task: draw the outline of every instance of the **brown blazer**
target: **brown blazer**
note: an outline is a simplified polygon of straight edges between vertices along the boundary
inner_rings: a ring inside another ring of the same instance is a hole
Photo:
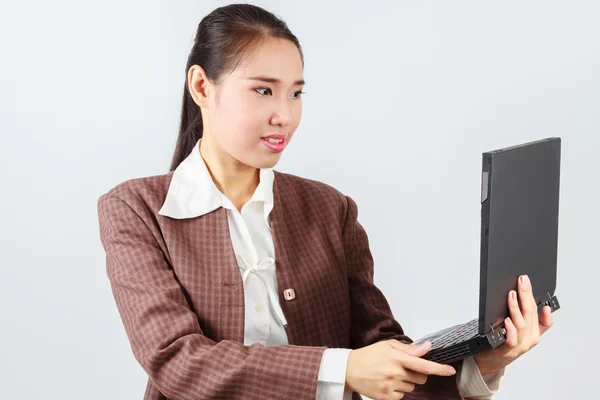
[[[100,237],[106,253],[106,269],[116,303],[135,358],[149,376],[144,400],[175,399],[315,399],[318,373],[323,352],[327,347],[356,349],[387,339],[412,342],[395,319],[383,294],[373,283],[374,267],[366,233],[357,219],[357,205],[352,199],[324,183],[274,171],[274,208],[270,215],[276,262],[276,273],[281,307],[288,322],[287,331],[289,345],[266,347],[258,343],[244,347],[244,296],[241,276],[233,251],[225,208],[220,208],[199,218],[175,219],[157,214],[166,197],[173,172],[125,181],[101,196],[98,201]],[[449,377],[430,376],[426,384],[418,387],[404,399],[463,399],[458,388],[462,362],[456,362],[457,375]],[[293,288],[296,297],[286,301],[282,291]],[[353,400],[363,398],[354,392]]]

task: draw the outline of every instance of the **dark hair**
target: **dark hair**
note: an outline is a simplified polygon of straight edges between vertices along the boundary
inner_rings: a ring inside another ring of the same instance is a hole
[[[185,70],[186,77],[185,81],[178,138],[170,169],[172,171],[187,157],[203,133],[203,125],[200,107],[196,104],[190,94],[187,79],[187,74],[192,65],[198,65],[203,68],[209,80],[215,84],[222,76],[233,71],[245,57],[269,38],[280,38],[289,40],[297,46],[303,65],[304,61],[302,50],[297,38],[291,32],[284,21],[272,13],[260,7],[249,4],[231,4],[216,9],[202,19],[198,26],[193,45],[188,58]]]

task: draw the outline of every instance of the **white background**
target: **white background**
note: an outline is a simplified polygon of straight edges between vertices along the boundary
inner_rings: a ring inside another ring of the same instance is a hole
[[[600,325],[595,306],[598,281],[599,170],[597,156],[600,144],[600,4],[594,1],[513,1],[494,2],[456,1],[260,1],[255,3],[281,16],[300,40],[306,59],[303,119],[292,144],[275,169],[327,182],[353,198],[359,204],[359,219],[367,229],[375,262],[375,281],[387,297],[395,316],[412,338],[477,317],[478,307],[480,165],[482,152],[551,136],[563,137],[558,278],[557,293],[563,307],[554,316],[556,323],[536,348],[508,367],[495,399],[555,399],[592,398],[596,389],[597,335]],[[0,16],[1,61],[0,66],[1,259],[0,264],[0,388],[7,399],[142,399],[147,377],[134,359],[109,287],[98,229],[96,202],[100,195],[126,179],[168,172],[177,132],[186,60],[199,21],[223,1],[2,1]]]

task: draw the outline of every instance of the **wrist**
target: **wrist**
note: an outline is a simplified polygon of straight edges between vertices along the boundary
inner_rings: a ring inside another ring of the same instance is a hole
[[[485,353],[481,353],[473,356],[473,358],[478,368],[481,375],[485,375],[494,374],[498,372],[501,368],[494,367],[490,365],[486,362],[485,361],[482,354],[484,354]]]
[[[356,350],[352,350],[348,355],[347,363],[346,367],[345,388],[346,390],[350,390],[354,391],[352,384],[353,380],[353,375],[352,377],[353,370],[352,366],[354,351]]]

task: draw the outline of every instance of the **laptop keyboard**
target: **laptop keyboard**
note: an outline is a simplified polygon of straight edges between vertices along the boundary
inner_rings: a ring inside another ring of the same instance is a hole
[[[450,331],[435,339],[431,340],[432,344],[431,350],[447,347],[467,340],[478,335],[478,319],[474,319],[462,325],[460,325]]]

